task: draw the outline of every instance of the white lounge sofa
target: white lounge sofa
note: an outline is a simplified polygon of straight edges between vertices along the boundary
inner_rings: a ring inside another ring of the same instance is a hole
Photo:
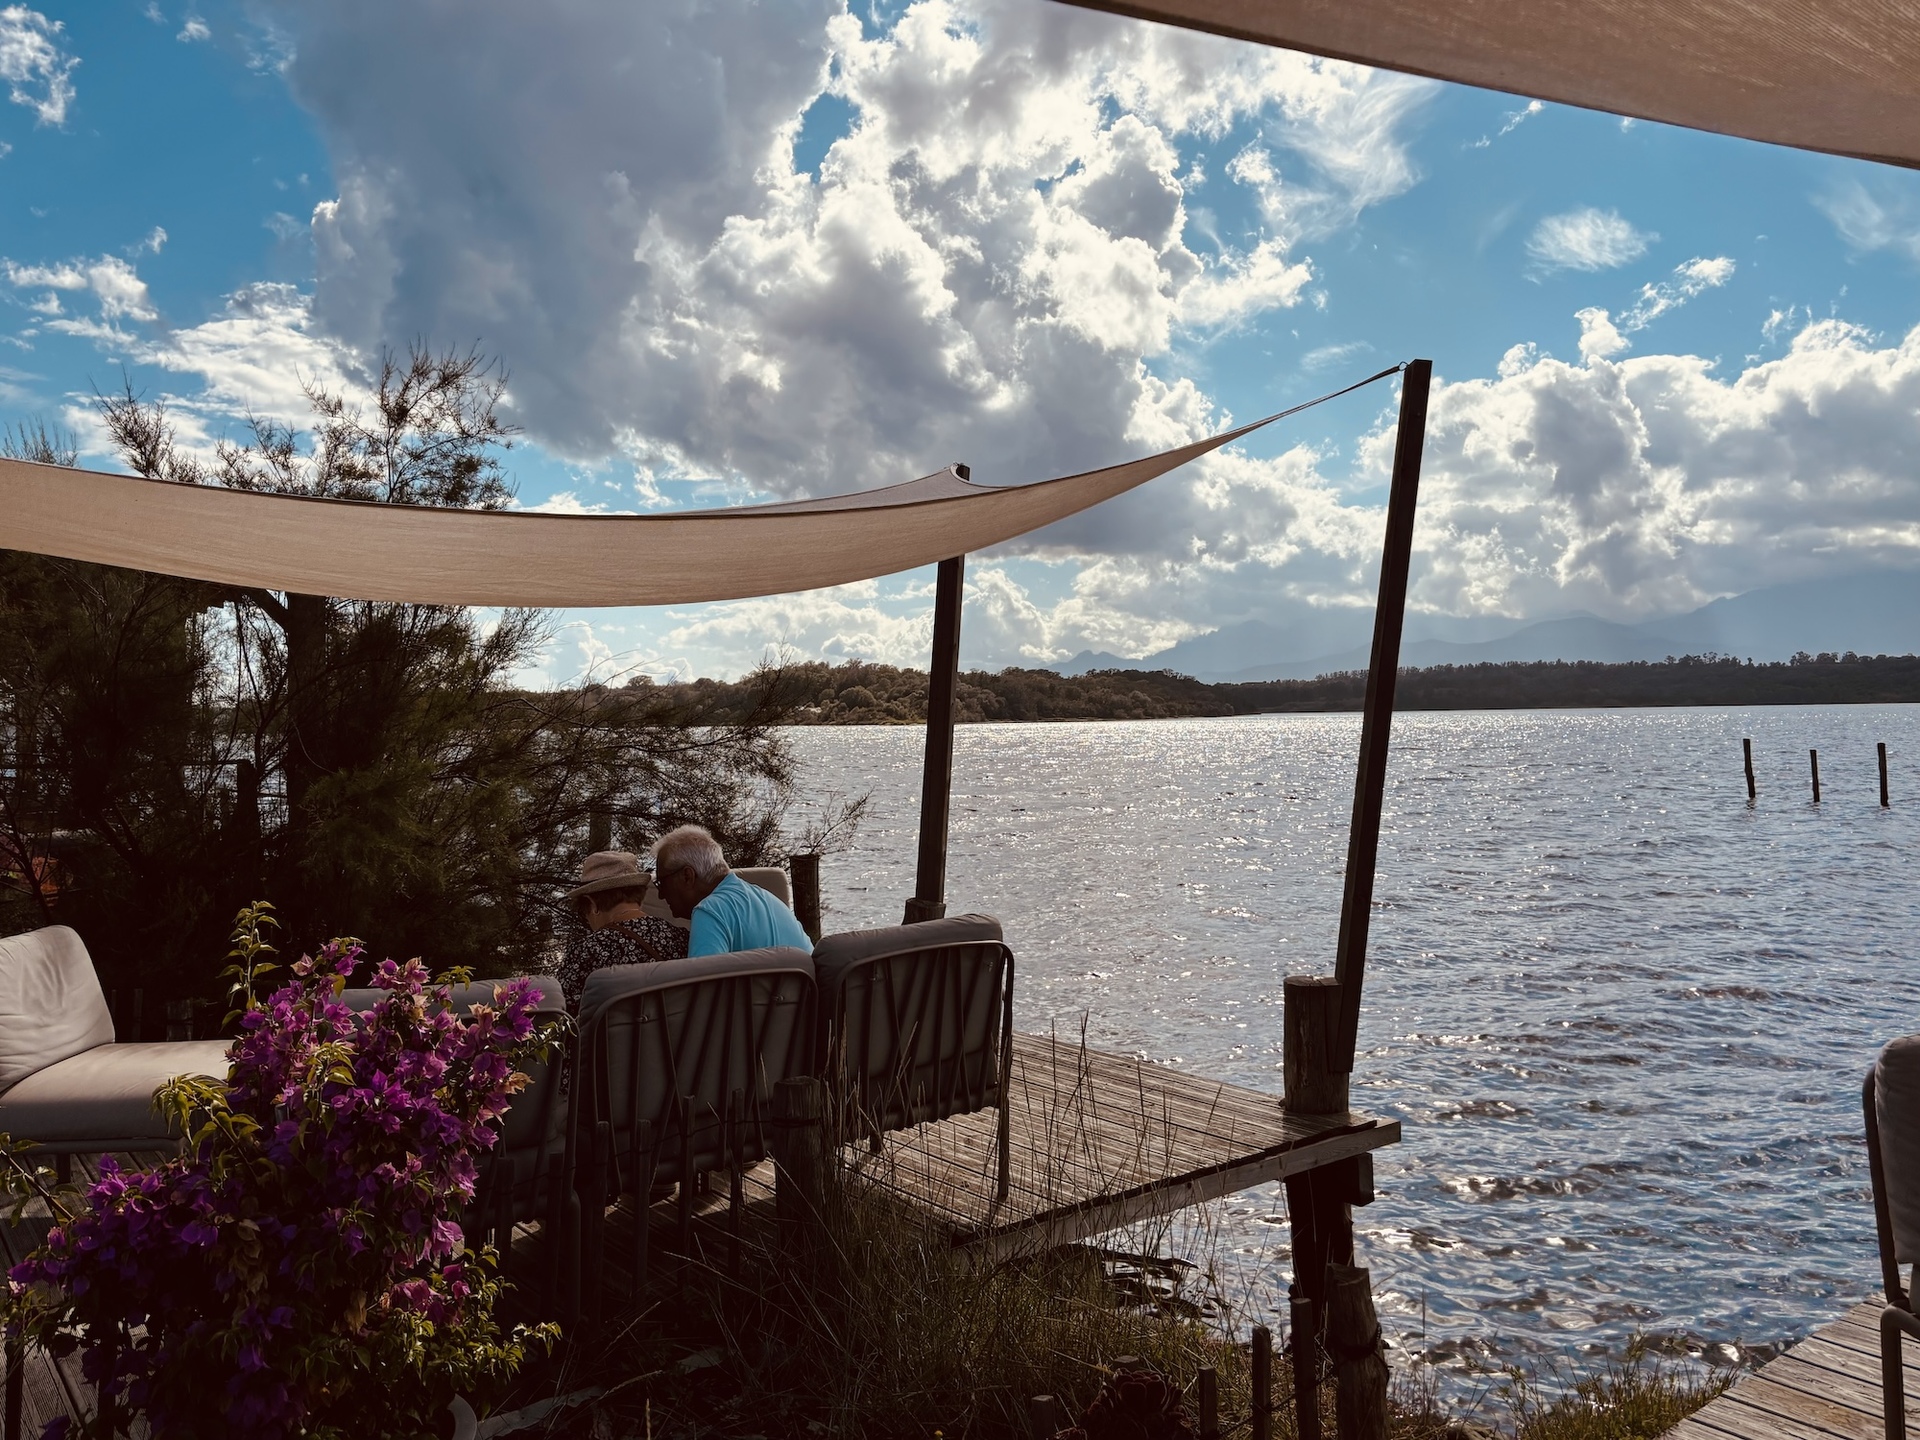
[[[228,1074],[227,1040],[116,1044],[112,1018],[84,943],[70,926],[53,926],[0,940],[0,1131],[56,1156],[162,1148],[179,1142],[179,1131],[153,1105],[153,1093],[171,1077],[186,1074],[222,1079]]]

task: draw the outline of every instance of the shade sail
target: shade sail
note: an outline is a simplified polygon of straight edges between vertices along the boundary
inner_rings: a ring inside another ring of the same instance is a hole
[[[1280,418],[1273,416],[1166,452],[1094,471],[1021,486],[991,487],[971,483],[950,469],[903,484],[849,495],[777,504],[632,516],[593,516],[435,509],[264,494],[0,459],[0,547],[230,584],[354,599],[459,605],[570,607],[688,603],[803,591],[888,575],[1002,543],[1122,494]]]
[[[1445,4],[1416,4],[1403,0],[1068,0],[1076,4],[1367,64],[1630,116],[1803,148],[1910,166],[1920,164],[1920,10],[1909,0],[1452,0]]]

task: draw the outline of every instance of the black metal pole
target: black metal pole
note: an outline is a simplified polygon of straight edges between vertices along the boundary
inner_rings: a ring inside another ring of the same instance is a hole
[[[1415,359],[1404,372],[1371,659],[1363,719],[1335,973],[1341,989],[1340,1016],[1331,1069],[1351,1073],[1354,1061],[1387,766],[1432,367],[1431,360]]]
[[[945,891],[957,680],[965,556],[940,561],[937,574],[917,870],[914,895],[906,902],[904,919],[907,924],[945,916]]]

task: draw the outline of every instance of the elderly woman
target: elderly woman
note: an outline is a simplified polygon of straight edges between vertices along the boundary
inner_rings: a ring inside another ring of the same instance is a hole
[[[635,855],[618,850],[589,854],[582,863],[582,884],[566,896],[577,905],[588,932],[569,942],[558,973],[569,1009],[576,1009],[589,974],[607,966],[655,962],[683,958],[688,954],[688,931],[644,909],[650,881]]]

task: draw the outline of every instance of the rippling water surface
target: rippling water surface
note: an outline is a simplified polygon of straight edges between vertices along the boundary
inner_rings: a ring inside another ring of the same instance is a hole
[[[1876,1286],[1858,1084],[1879,1042],[1920,1027],[1920,706],[1401,715],[1396,723],[1354,1103],[1403,1120],[1406,1142],[1377,1156],[1379,1199],[1355,1218],[1389,1325],[1443,1363],[1609,1348],[1637,1330],[1711,1346],[1764,1347],[1807,1330]],[[1090,1042],[1278,1094],[1283,975],[1332,969],[1358,717],[1277,716],[1173,722],[965,727],[958,735],[949,908],[998,914],[1019,957],[1018,1029],[1088,1026]],[[829,929],[896,922],[911,885],[922,735],[915,729],[813,729],[794,732],[810,785],[875,797],[856,849],[825,864]],[[1219,1220],[1225,1268],[1256,1297],[1285,1286],[1284,1201],[1277,1186],[1235,1197]],[[1874,742],[1893,754],[1893,809],[1878,808]],[[1761,792],[1750,809],[1741,772],[1740,737],[1753,736]],[[1809,803],[1808,748],[1820,748],[1825,802]]]

